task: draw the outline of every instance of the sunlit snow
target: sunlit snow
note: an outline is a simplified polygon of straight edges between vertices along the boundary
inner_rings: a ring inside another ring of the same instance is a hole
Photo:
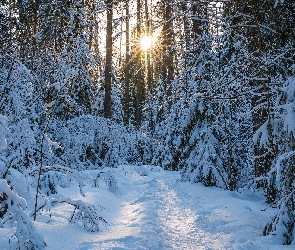
[[[84,187],[85,197],[79,194],[79,186],[72,186],[68,188],[59,188],[59,193],[66,195],[73,200],[80,200],[100,207],[101,214],[109,224],[99,232],[88,232],[74,224],[69,224],[68,220],[74,207],[67,204],[57,204],[49,211],[44,211],[37,216],[36,228],[46,241],[48,250],[65,249],[74,250],[101,249],[219,249],[291,249],[295,246],[281,246],[274,240],[274,236],[260,236],[262,228],[275,211],[269,208],[264,211],[267,206],[262,195],[251,191],[231,192],[216,188],[207,188],[200,184],[184,183],[180,181],[180,176],[178,172],[165,171],[158,167],[143,166],[139,167],[133,166],[119,166],[118,168],[109,170],[117,180],[118,191],[114,193],[109,191],[104,179],[99,180],[98,187],[94,187],[91,183],[99,170],[87,171],[83,172],[84,180],[89,183]],[[8,239],[14,229],[0,228],[0,243],[1,249],[9,249]]]

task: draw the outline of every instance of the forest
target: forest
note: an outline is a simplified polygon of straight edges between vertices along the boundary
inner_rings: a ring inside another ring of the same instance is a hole
[[[0,228],[15,224],[16,232],[13,238],[18,249],[44,249],[45,243],[32,224],[37,215],[49,203],[68,203],[76,208],[72,221],[88,218],[87,226],[94,232],[104,220],[90,207],[67,198],[49,198],[69,179],[81,185],[80,191],[83,195],[81,173],[85,170],[118,168],[123,164],[160,166],[166,170],[181,172],[181,182],[200,183],[207,187],[216,187],[232,191],[247,189],[263,191],[267,205],[277,210],[266,225],[262,225],[261,235],[281,234],[281,244],[291,245],[295,235],[295,6],[294,0],[102,0],[0,0]],[[34,201],[27,200],[21,193],[23,188],[34,192]],[[28,202],[32,202],[34,209],[30,215],[26,208]],[[20,177],[27,180],[21,189],[17,185]],[[115,181],[111,175],[107,177],[109,185]]]

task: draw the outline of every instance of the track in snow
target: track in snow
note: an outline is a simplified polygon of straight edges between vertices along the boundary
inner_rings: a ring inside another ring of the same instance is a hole
[[[108,231],[99,233],[96,241],[92,245],[87,244],[84,249],[121,249],[152,249],[156,250],[173,249],[206,249],[202,247],[203,232],[196,230],[196,217],[189,207],[184,206],[181,201],[177,196],[177,192],[171,187],[177,185],[175,175],[170,180],[162,179],[160,174],[159,178],[146,176],[133,180],[131,178],[124,194],[119,195],[122,201],[117,214],[112,219]]]
[[[156,250],[173,249],[226,249],[220,244],[220,240],[228,240],[226,235],[208,233],[198,227],[198,217],[191,208],[183,203],[176,189],[180,190],[176,178],[175,174],[168,178],[160,175],[157,177],[146,177],[129,184],[132,188],[128,193],[122,196],[123,202],[120,210],[108,232],[101,234],[114,235],[106,241],[102,241],[95,247],[98,249],[152,249]]]
[[[108,230],[90,233],[76,226],[68,223],[67,219],[73,209],[65,204],[53,208],[50,223],[39,221],[37,227],[40,233],[44,236],[47,243],[47,250],[63,249],[68,250],[102,250],[106,249],[119,250],[129,249],[134,250],[160,250],[173,249],[216,250],[229,249],[238,250],[283,249],[282,246],[275,246],[272,237],[261,237],[261,228],[268,220],[272,212],[261,212],[265,205],[261,196],[250,192],[239,193],[226,191],[216,188],[207,188],[199,184],[177,182],[180,177],[179,173],[160,170],[154,171],[150,168],[142,173],[139,167],[133,166],[125,166],[121,168],[111,170],[118,181],[119,193],[115,194],[110,193],[101,181],[99,188],[87,185],[84,190],[86,197],[77,196],[71,187],[72,194],[68,194],[73,199],[81,199],[88,203],[103,206],[102,215],[109,223]],[[90,176],[96,176],[92,172]]]

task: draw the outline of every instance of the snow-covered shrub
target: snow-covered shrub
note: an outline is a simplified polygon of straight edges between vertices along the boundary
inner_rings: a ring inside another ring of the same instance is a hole
[[[70,222],[76,224],[90,232],[97,232],[102,230],[106,227],[107,223],[98,213],[96,208],[93,206],[87,206],[83,203],[77,201],[75,205],[74,203],[75,208],[69,220]]]
[[[12,249],[44,249],[46,245],[43,237],[38,234],[34,226],[25,210],[27,206],[26,202],[23,198],[19,197],[16,193],[12,191],[6,180],[0,179],[0,227],[11,225],[9,226],[16,226],[16,231],[10,239],[10,245]],[[4,116],[0,115],[0,150],[7,148],[7,142],[5,136],[5,132],[8,126],[8,119]],[[0,167],[2,167],[1,164],[5,165],[0,161]]]
[[[0,94],[1,98],[0,103],[0,110],[9,120],[9,132],[6,137],[8,146],[6,150],[1,153],[6,157],[7,168],[13,167],[21,171],[30,166],[34,166],[38,157],[38,149],[37,145],[38,139],[40,133],[45,110],[39,91],[41,91],[36,89],[38,85],[35,77],[27,67],[18,60],[8,55],[4,55],[1,61],[0,74]]]
[[[61,195],[52,195],[52,196],[48,198],[43,202],[45,202],[42,207],[57,203],[66,203],[73,206],[74,210],[69,219],[69,222],[77,225],[91,232],[96,232],[101,231],[106,228],[107,224],[108,224],[103,217],[99,215],[98,210],[95,206],[92,206],[87,204],[80,200],[73,200],[67,197],[65,197]]]
[[[41,173],[40,180],[40,185],[39,187],[42,193],[48,196],[52,194],[57,194],[57,187],[59,186],[64,188],[69,187],[71,183],[75,180],[78,184],[80,189],[80,193],[82,196],[86,196],[85,195],[83,191],[84,183],[80,173],[75,169],[73,169],[59,165],[55,164],[57,165],[49,166],[44,166]],[[27,170],[25,173],[27,175],[33,176],[35,180],[35,183],[37,183],[38,173],[39,168],[35,166],[35,168]]]
[[[48,137],[60,143],[61,148],[54,151],[54,160],[60,161],[60,164],[80,170],[87,169],[95,169],[98,167],[116,167],[123,164],[142,161],[142,157],[138,156],[138,151],[137,143],[140,137],[140,133],[133,130],[130,131],[121,124],[99,117],[87,115],[74,118],[65,122],[57,119],[52,119],[48,128]],[[50,160],[45,163],[49,165],[55,164]]]
[[[115,194],[118,193],[118,185],[117,180],[112,170],[108,170],[108,168],[107,168],[105,169],[104,169],[97,174],[96,174],[95,178],[91,180],[91,184],[95,187],[99,187],[99,185],[98,183],[100,179],[103,179],[108,188],[110,192],[115,193]]]
[[[67,187],[67,183],[66,176],[62,173],[55,171],[48,171],[44,173],[43,172],[40,179],[41,187],[40,185],[41,192],[46,194],[48,196],[52,194],[56,194],[57,192],[57,186],[62,186],[60,187],[66,188]]]
[[[25,211],[26,207],[26,201],[22,198],[12,191],[10,187],[4,179],[0,179],[0,218],[1,226],[16,226],[16,231],[10,239],[10,244],[13,249],[28,249],[26,250],[35,249],[45,249],[46,244],[42,236],[38,234],[31,220],[28,215]]]
[[[110,170],[106,172],[103,175],[104,178],[110,192],[115,193],[119,192],[118,191],[118,187],[117,180],[112,172]]]
[[[147,168],[147,166],[139,166],[135,168],[135,170],[139,175],[144,176],[149,176],[150,172],[150,169]]]
[[[23,172],[25,168],[34,165],[35,161],[34,157],[36,148],[37,147],[35,137],[36,136],[34,132],[31,128],[31,124],[29,123],[28,119],[23,119],[13,124],[9,127],[10,133],[7,138],[10,145],[9,149],[10,153],[7,157],[7,162],[11,168],[13,167]]]
[[[79,205],[75,205],[75,209],[71,216],[69,221],[72,223],[76,224],[90,232],[97,232],[102,230],[103,227],[104,229],[107,223],[101,216],[98,215],[97,210],[95,207],[91,206]]]

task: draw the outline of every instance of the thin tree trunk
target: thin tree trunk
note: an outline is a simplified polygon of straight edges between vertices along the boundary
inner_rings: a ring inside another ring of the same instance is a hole
[[[147,74],[147,78],[146,76],[147,82],[147,86],[148,90],[151,90],[152,86],[152,78],[151,61],[151,49],[147,49],[146,54],[146,60],[147,66],[146,64]],[[145,14],[146,36],[150,36],[152,35],[151,28],[151,22],[149,19],[148,2],[149,1],[145,0]]]
[[[130,92],[130,31],[129,12],[129,0],[126,0],[125,13],[126,11],[126,36],[125,47],[126,51],[125,60],[125,66],[124,70],[125,76],[125,83],[124,102],[124,124],[127,125],[129,124],[129,112]]]
[[[111,118],[111,98],[112,78],[112,30],[113,10],[113,2],[112,0],[108,0],[106,1],[107,7],[107,20],[106,41],[106,56],[105,77],[105,88],[104,109],[104,117],[107,118]]]
[[[207,19],[207,15],[208,3],[206,2],[202,2],[198,0],[194,0],[192,7],[192,37],[193,39],[197,39],[199,35],[200,37],[204,31],[207,32],[207,30],[203,30],[208,26],[206,25]]]
[[[164,42],[163,46],[164,54],[163,60],[164,64],[163,74],[164,80],[164,85],[165,93],[166,91],[168,97],[171,96],[171,83],[174,78],[174,73],[173,56],[174,52],[173,51],[174,40],[173,31],[173,10],[172,5],[170,1],[164,1],[165,10],[164,11],[164,15],[165,23],[163,28]]]
[[[136,80],[135,78],[136,84],[136,126],[139,128],[141,126],[142,118],[142,112],[143,104],[145,93],[145,89],[143,75],[142,71],[143,71],[141,59],[142,55],[141,49],[139,43],[138,43],[136,51],[137,55],[136,60],[137,65],[136,70]],[[140,12],[141,6],[141,1],[137,0],[137,29],[136,27],[137,33],[137,39],[140,40],[141,38],[141,10]]]

